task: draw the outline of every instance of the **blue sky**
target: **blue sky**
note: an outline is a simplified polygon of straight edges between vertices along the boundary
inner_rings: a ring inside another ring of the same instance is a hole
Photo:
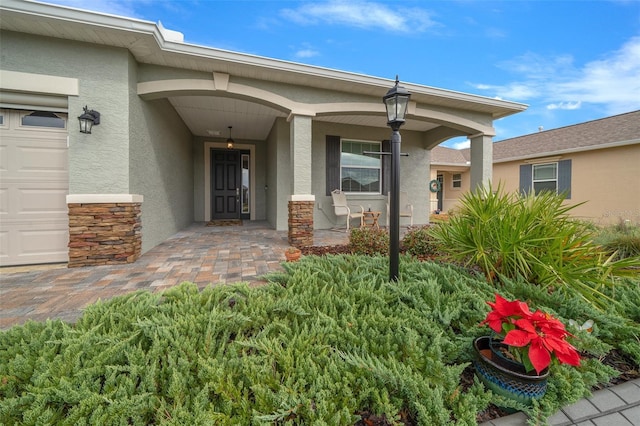
[[[201,45],[392,79],[397,73],[402,81],[529,104],[528,110],[495,122],[496,141],[535,132],[541,127],[547,130],[640,109],[640,0],[586,1],[463,0],[409,1],[312,0],[308,1],[132,0],[49,0],[48,2],[132,17],[162,23],[165,28],[182,32],[187,43]],[[457,139],[444,144],[453,147],[463,147],[466,141]]]

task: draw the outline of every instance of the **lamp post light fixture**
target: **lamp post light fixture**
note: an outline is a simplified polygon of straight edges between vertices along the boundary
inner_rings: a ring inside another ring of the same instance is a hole
[[[390,211],[389,216],[390,248],[389,252],[390,256],[389,277],[390,281],[397,281],[398,277],[399,261],[399,235],[400,173],[401,137],[399,129],[405,121],[405,117],[409,100],[411,95],[407,89],[399,85],[398,75],[396,76],[395,85],[387,93],[383,98],[387,114],[387,123],[392,130],[391,145],[391,172],[390,185],[391,187],[389,205]]]
[[[93,110],[89,110],[87,106],[83,107],[84,113],[78,117],[80,128],[80,133],[91,134],[92,126],[100,124],[100,113]]]

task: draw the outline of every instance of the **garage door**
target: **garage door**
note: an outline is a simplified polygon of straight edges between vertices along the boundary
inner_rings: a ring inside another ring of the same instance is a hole
[[[68,262],[68,220],[66,198],[68,191],[67,114],[38,111],[0,110],[0,266],[63,262]]]

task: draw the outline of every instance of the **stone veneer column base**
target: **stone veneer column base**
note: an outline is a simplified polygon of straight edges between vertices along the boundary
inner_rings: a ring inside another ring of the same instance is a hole
[[[68,195],[67,200],[69,215],[69,260],[68,267],[75,267],[124,264],[135,262],[141,255],[141,212],[142,196],[126,194],[91,194],[89,195]]]
[[[289,244],[295,247],[304,247],[313,245],[313,216],[315,201],[288,201],[288,240]]]

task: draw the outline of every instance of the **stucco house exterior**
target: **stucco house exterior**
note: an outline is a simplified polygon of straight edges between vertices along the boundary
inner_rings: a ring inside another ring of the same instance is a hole
[[[604,225],[616,224],[622,220],[628,220],[635,224],[640,224],[640,110],[597,120],[509,139],[493,143],[493,185],[502,184],[507,192],[525,192],[549,189],[567,193],[567,204],[585,203],[572,210],[573,215]],[[438,209],[445,212],[456,208],[459,199],[470,187],[470,149],[456,150],[444,147],[437,147],[432,150],[431,177],[442,181],[442,189],[431,196],[431,211]]]
[[[351,202],[385,212],[388,177],[386,161],[364,156],[362,151],[383,149],[390,134],[382,98],[394,80],[283,61],[186,43],[181,33],[165,29],[158,23],[23,0],[2,0],[0,7],[0,114],[1,196],[0,265],[63,262],[78,266],[129,262],[191,223],[230,218],[266,222],[276,230],[288,230],[291,244],[312,245],[314,229],[332,228],[345,218],[333,215],[330,192],[342,187]],[[527,109],[523,104],[401,82],[412,93],[406,123],[402,128],[402,151],[410,155],[401,159],[401,186],[422,209],[415,209],[414,224],[429,222],[429,168],[431,149],[451,137],[468,136],[471,140],[469,175],[473,186],[490,181],[493,121]],[[79,132],[78,119],[85,107],[100,113],[100,121],[89,134]],[[230,149],[226,139],[235,141]]]

